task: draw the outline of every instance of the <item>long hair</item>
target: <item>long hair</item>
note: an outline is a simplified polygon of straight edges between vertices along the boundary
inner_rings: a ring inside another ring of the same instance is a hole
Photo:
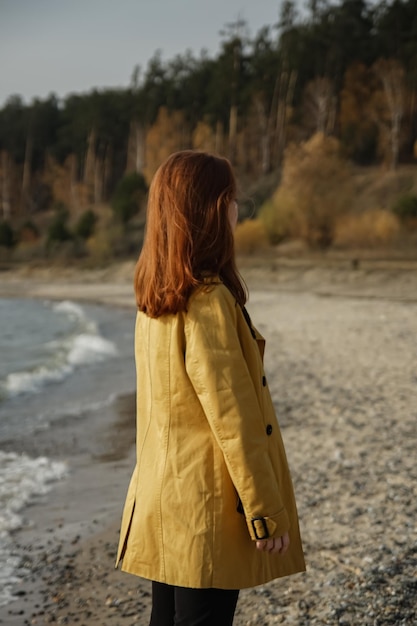
[[[229,206],[236,196],[236,182],[229,160],[206,153],[187,150],[172,154],[158,169],[152,181],[149,192],[145,241],[135,270],[135,291],[138,308],[153,317],[185,310],[191,293],[208,278],[218,276],[234,296],[237,302],[243,306],[246,300],[246,290],[235,266],[234,237],[228,214]]]

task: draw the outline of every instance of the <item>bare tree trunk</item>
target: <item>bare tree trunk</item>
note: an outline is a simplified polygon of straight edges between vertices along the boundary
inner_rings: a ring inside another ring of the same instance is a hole
[[[335,129],[336,124],[337,110],[337,97],[335,94],[331,99],[330,103],[325,131],[327,135],[333,134]]]
[[[240,32],[242,25],[239,19],[233,26],[236,30],[236,34],[238,38],[235,42],[233,49],[233,70],[231,82],[231,100],[229,118],[229,128],[228,155],[231,162],[233,163],[236,158],[237,140],[237,124],[238,116],[237,105],[239,86],[239,70],[241,59],[241,45]]]
[[[126,172],[131,172],[133,171],[138,173],[143,172],[145,165],[145,130],[142,124],[136,120],[132,120],[130,126],[127,149]]]
[[[9,219],[11,214],[10,189],[10,158],[7,152],[3,151],[1,155],[2,171],[1,199],[2,215],[5,220]]]
[[[269,153],[270,169],[272,165],[274,148],[276,144],[276,134],[277,124],[278,104],[279,91],[280,79],[280,74],[277,74],[271,104],[270,111],[268,119],[267,131],[269,147]]]
[[[336,116],[336,102],[333,85],[330,80],[325,77],[317,77],[306,86],[304,97],[304,113],[307,127],[314,132],[325,134],[331,134],[334,128]]]
[[[391,76],[385,73],[381,76],[390,115],[390,134],[391,152],[390,169],[396,169],[398,164],[399,148],[399,142],[401,123],[403,115],[403,100],[398,83],[398,76]]]
[[[135,171],[140,174],[143,170],[145,165],[145,132],[144,128],[142,124],[136,123],[136,146]]]
[[[381,81],[383,88],[388,111],[389,121],[390,155],[390,169],[396,169],[398,163],[399,157],[401,126],[404,114],[405,106],[405,94],[404,69],[398,61],[391,59],[388,60],[382,59],[375,64],[374,68]]]
[[[414,113],[417,109],[416,102],[416,91],[413,87],[410,98],[410,110],[409,114],[410,120],[410,125],[413,136],[415,136],[416,123],[417,121],[414,117]],[[417,158],[417,139],[412,147],[414,158]]]
[[[229,124],[228,156],[231,162],[234,162],[236,157],[236,149],[237,127],[237,109],[236,105],[232,105],[230,109]]]
[[[72,154],[70,157],[70,190],[71,204],[73,208],[78,208],[79,202],[77,186],[78,178],[77,173],[78,165],[78,161],[76,155]]]
[[[284,136],[286,100],[286,95],[287,71],[283,69],[280,74],[276,116],[275,135],[275,150],[278,164],[281,160],[284,149]]]
[[[394,113],[392,118],[391,133],[391,160],[390,169],[396,169],[399,159],[399,141],[401,124],[401,120],[402,116],[399,112]]]
[[[285,149],[287,128],[288,114],[289,109],[293,101],[295,87],[297,79],[297,73],[295,70],[291,70],[290,74],[285,70],[283,70],[280,75],[278,100],[276,117],[275,140],[277,162],[280,163]]]
[[[134,170],[136,166],[135,162],[136,150],[136,139],[135,126],[136,122],[131,119],[129,130],[127,143],[126,162],[126,174]]]
[[[221,122],[217,120],[216,124],[215,141],[215,151],[220,154],[223,150],[223,126]]]
[[[413,88],[410,95],[409,102],[409,115],[410,119],[411,119],[414,113],[416,106],[416,92],[414,88]]]
[[[103,196],[106,200],[107,198],[109,182],[111,178],[112,172],[112,148],[110,144],[107,144],[104,159],[103,187]]]
[[[327,100],[322,94],[318,94],[316,99],[317,111],[317,129],[316,127],[317,132],[324,134],[327,126]]]
[[[295,88],[298,76],[298,72],[296,70],[292,70],[290,74],[289,82],[287,91],[287,95],[286,100],[287,108],[292,105],[294,97]]]
[[[91,201],[94,195],[94,186],[95,172],[96,166],[95,164],[96,160],[95,147],[96,139],[96,135],[94,127],[90,131],[87,142],[87,148],[84,167],[84,172],[83,181],[87,186],[89,190],[89,201]]]
[[[104,168],[103,159],[97,156],[95,160],[94,179],[94,203],[98,204],[102,201],[103,191]]]
[[[32,162],[33,142],[32,135],[28,133],[26,141],[24,162],[23,171],[22,183],[21,190],[21,210],[23,209],[25,212],[28,207],[29,201],[29,191],[31,180],[31,166]]]
[[[261,158],[261,173],[265,174],[269,172],[271,163],[270,160],[270,139],[268,131],[268,120],[264,104],[260,97],[255,97],[255,109],[257,113],[258,121],[260,129],[259,138],[259,143]]]

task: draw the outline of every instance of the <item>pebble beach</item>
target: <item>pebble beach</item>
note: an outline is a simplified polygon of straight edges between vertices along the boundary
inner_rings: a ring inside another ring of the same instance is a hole
[[[380,626],[413,626],[417,619],[417,263],[329,264],[267,261],[263,263],[242,262],[241,270],[250,290],[248,309],[255,324],[266,338],[266,372],[285,443],[296,493],[308,572],[241,592],[235,619],[235,626],[299,625]],[[8,626],[34,624],[65,624],[85,626],[147,626],[149,621],[150,583],[113,569],[121,511],[134,459],[134,388],[102,413],[87,421],[66,419],[47,431],[18,440],[22,454],[68,460],[70,474],[43,497],[33,500],[27,512],[28,525],[14,533],[15,555],[20,564],[11,602],[0,607],[0,623]],[[131,284],[133,265],[126,264],[107,270],[48,274],[47,270],[3,272],[0,285],[0,296],[95,302],[107,307],[135,307]]]

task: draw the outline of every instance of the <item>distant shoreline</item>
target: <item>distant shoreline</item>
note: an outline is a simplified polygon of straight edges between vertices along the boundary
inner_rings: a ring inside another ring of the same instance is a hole
[[[271,290],[314,293],[318,295],[373,299],[377,298],[412,302],[417,301],[417,251],[414,259],[406,255],[388,257],[371,250],[359,256],[342,253],[309,255],[293,254],[286,256],[271,254],[238,258],[238,267],[250,290]],[[93,303],[135,308],[133,281],[135,261],[126,261],[95,269],[82,269],[76,266],[19,266],[0,271],[0,297],[49,298],[54,300],[69,299]]]

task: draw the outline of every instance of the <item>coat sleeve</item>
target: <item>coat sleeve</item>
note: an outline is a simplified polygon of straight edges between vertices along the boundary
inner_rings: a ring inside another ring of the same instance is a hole
[[[222,451],[230,476],[242,503],[250,535],[253,540],[282,535],[289,530],[289,519],[283,503],[269,453],[264,421],[258,397],[241,346],[237,329],[237,313],[235,301],[225,286],[219,285],[206,292],[200,292],[191,298],[185,322],[186,348],[185,360],[187,372],[216,440]]]

